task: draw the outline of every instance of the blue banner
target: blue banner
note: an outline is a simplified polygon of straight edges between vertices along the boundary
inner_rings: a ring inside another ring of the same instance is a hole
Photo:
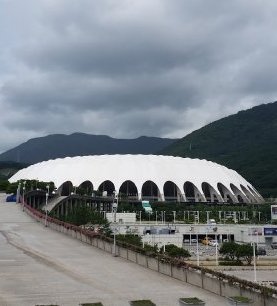
[[[264,236],[277,236],[277,228],[264,228]]]

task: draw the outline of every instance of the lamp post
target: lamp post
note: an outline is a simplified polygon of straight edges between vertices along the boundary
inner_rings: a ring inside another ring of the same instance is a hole
[[[197,233],[197,266],[201,265],[200,264],[199,255],[199,243],[198,238],[199,238]]]
[[[258,281],[257,280],[256,269],[256,256],[255,247],[255,243],[253,240],[253,261],[254,275],[254,282]]]
[[[218,238],[216,234],[216,236],[215,251],[216,251],[215,256],[216,266],[218,266]]]
[[[116,231],[118,231],[118,230],[114,225],[113,230],[113,239],[114,237],[113,241],[113,245],[112,254],[114,257],[117,257],[116,248]]]
[[[45,212],[45,227],[47,227],[47,221],[48,213],[47,208],[49,193],[49,185],[46,186],[47,190],[46,193],[46,197]]]
[[[21,184],[20,181],[18,185],[17,192],[16,203],[20,203],[20,192]]]
[[[113,191],[114,197],[114,201],[112,209],[113,209],[114,219],[114,226],[116,223],[116,214],[118,206],[118,196],[119,196],[116,190]],[[117,256],[116,251],[116,229],[117,228],[113,227],[113,244],[112,255],[116,257]]]
[[[23,199],[22,209],[24,212],[25,201],[25,197],[24,199],[25,194],[25,190],[26,186],[25,188],[26,182],[25,180],[23,183],[23,194],[22,201]]]
[[[114,201],[112,209],[113,209],[114,222],[116,222],[116,214],[118,206],[118,194],[114,189]],[[116,199],[116,203],[115,201]]]

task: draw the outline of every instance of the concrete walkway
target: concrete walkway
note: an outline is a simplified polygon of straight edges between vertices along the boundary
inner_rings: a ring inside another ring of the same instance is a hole
[[[128,306],[130,300],[143,299],[150,299],[159,306],[178,306],[178,297],[187,297],[196,296],[206,301],[206,306],[220,306],[227,305],[226,299],[198,288],[159,274],[117,257],[113,257],[109,254],[59,233],[53,231],[34,221],[22,211],[20,205],[13,203],[4,203],[4,196],[0,194],[0,306],[33,306],[41,304],[57,304],[61,306],[76,306],[80,303],[96,302],[101,301],[104,306]]]

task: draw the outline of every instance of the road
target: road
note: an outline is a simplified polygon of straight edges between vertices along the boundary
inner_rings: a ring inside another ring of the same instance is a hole
[[[4,195],[0,193],[0,306],[33,306],[41,304],[56,304],[62,306],[76,306],[82,303],[102,302],[104,306],[128,306],[130,300],[145,299],[150,299],[159,306],[178,306],[178,297],[187,297],[196,296],[206,301],[206,306],[217,306],[227,305],[226,299],[198,288],[170,278],[127,261],[118,257],[113,257],[105,252],[45,227],[32,219],[24,213],[18,204],[4,202]]]

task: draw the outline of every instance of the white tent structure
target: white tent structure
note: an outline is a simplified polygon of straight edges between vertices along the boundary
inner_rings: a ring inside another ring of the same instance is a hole
[[[48,182],[52,181],[58,189],[60,194],[72,191],[73,186],[77,187],[86,188],[90,185],[90,190],[97,190],[103,194],[108,196],[114,193],[118,193],[127,197],[139,200],[155,200],[166,201],[170,200],[202,202],[259,203],[264,200],[254,187],[235,171],[210,161],[204,160],[185,158],[168,156],[146,155],[100,155],[96,156],[69,157],[41,162],[30,166],[17,172],[9,181],[14,182],[21,180],[36,180]],[[63,188],[66,184],[71,186],[71,188]]]

